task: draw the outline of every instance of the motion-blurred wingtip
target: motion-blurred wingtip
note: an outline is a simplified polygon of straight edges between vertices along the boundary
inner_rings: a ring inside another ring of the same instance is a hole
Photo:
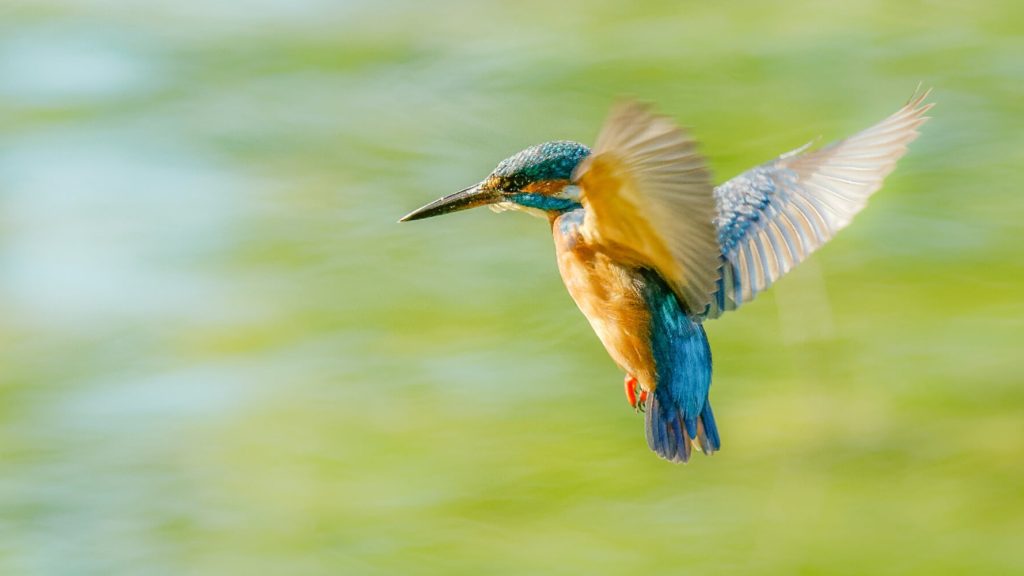
[[[923,83],[919,82],[912,95],[905,105],[905,108],[914,110],[917,115],[922,115],[932,108],[936,104],[933,102],[924,102],[932,94],[933,88],[931,87],[923,88]]]

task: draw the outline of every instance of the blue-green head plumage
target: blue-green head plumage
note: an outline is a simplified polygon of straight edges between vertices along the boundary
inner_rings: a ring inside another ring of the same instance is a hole
[[[569,181],[576,167],[590,152],[588,147],[580,143],[569,141],[552,141],[527,148],[500,162],[489,177],[499,183],[508,191],[520,191],[532,184],[555,181]]]
[[[491,186],[505,191],[506,201],[496,204],[500,208],[524,208],[540,210],[544,212],[562,212],[579,207],[578,193],[570,186],[573,172],[579,164],[590,152],[589,148],[582,144],[570,141],[552,141],[528,148],[502,161],[485,181],[485,186]]]
[[[571,182],[573,172],[582,160],[590,154],[590,149],[582,144],[570,141],[551,141],[525,149],[504,160],[480,183],[435,201],[405,216],[402,221],[415,220],[485,205],[498,209],[524,209],[546,213],[560,213],[580,207],[578,189]]]

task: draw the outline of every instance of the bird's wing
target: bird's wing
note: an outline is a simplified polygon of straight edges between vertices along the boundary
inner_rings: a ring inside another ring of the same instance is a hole
[[[581,201],[587,211],[581,231],[589,243],[596,244],[624,263],[655,270],[669,285],[691,314],[701,313],[708,306],[718,278],[720,250],[714,225],[715,209],[710,174],[691,137],[668,118],[652,114],[646,106],[629,102],[616,106],[603,126],[592,154],[581,163],[573,177],[581,189]]]
[[[903,108],[879,123],[852,136],[816,150],[805,151],[806,146],[741,174],[716,188],[718,240],[722,248],[722,273],[706,317],[714,318],[751,300],[845,227],[867,202],[906,151],[908,144],[918,136],[917,128],[927,120],[925,114],[933,105],[924,102],[930,91],[914,95]]]

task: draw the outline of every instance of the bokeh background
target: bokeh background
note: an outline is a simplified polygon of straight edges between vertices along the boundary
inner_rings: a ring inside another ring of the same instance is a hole
[[[1021,359],[1024,261],[1024,5],[1017,1],[639,2],[434,2],[6,0],[0,9],[0,563],[1,574],[1004,574],[1024,572],[1024,370]],[[707,326],[717,363],[712,395],[723,435],[724,451],[682,467],[661,462],[645,447],[641,420],[625,405],[620,375],[561,286],[545,221],[482,210],[409,225],[394,223],[408,209],[477,181],[502,158],[549,138],[592,141],[610,104],[622,94],[647,99],[695,130],[720,180],[819,136],[828,141],[867,126],[898,108],[921,82],[935,87],[933,118],[898,169],[851,228],[757,301]]]

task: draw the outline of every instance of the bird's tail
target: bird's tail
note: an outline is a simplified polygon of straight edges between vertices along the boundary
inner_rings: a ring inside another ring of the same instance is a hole
[[[705,400],[702,409],[696,417],[691,417],[676,407],[663,405],[657,393],[649,395],[646,407],[645,424],[648,446],[665,460],[686,463],[692,454],[692,445],[696,444],[706,455],[712,454],[720,449],[720,440],[712,409],[709,402]]]
[[[695,443],[702,452],[709,455],[720,449],[720,439],[708,395],[711,379],[711,358],[706,336],[702,327],[696,322],[676,333],[679,338],[672,346],[674,363],[677,368],[661,378],[653,394],[649,394],[645,407],[645,424],[647,441],[650,448],[666,460],[685,463],[689,460]]]

